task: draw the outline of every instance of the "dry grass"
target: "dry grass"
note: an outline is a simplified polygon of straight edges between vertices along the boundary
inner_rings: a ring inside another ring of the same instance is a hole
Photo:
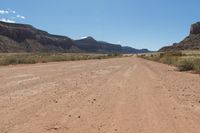
[[[155,61],[167,64],[176,66],[180,71],[194,71],[198,73],[200,73],[200,52],[196,51],[195,52],[189,51],[185,51],[181,52],[180,51],[176,52],[170,52],[162,53],[146,54],[140,55],[138,56],[146,59]]]
[[[11,53],[7,54],[1,53],[0,56],[0,65],[7,65],[24,64],[29,64],[42,63],[51,62],[68,61],[86,60],[97,59],[104,59],[117,57],[121,57],[123,55],[117,54],[88,54],[70,53]]]

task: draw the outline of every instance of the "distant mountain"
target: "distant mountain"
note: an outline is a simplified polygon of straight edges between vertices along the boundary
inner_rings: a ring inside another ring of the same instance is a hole
[[[171,46],[167,46],[160,49],[159,51],[163,52],[166,51],[181,50],[200,50],[200,22],[198,22],[196,23],[191,25],[189,37],[188,35],[184,40],[179,43],[175,43]]]
[[[148,52],[148,50],[139,50],[129,47],[122,47],[121,45],[117,44],[113,44],[102,41],[98,41],[96,40],[92,37],[88,37],[78,40],[73,40],[68,37],[64,36],[54,35],[48,33],[48,32],[40,30],[30,25],[20,24],[9,23],[1,22],[0,20],[0,52],[53,52],[76,52],[97,53],[135,53]]]
[[[124,53],[128,53],[126,54],[131,53],[145,53],[152,52],[147,49],[136,49],[131,47],[125,46],[122,47],[122,52]]]
[[[117,44],[113,44],[101,41],[98,41],[94,39],[95,38],[89,36],[89,37],[82,39],[78,40],[74,40],[75,46],[79,48],[80,50],[88,52],[104,53],[111,53],[115,52],[120,53],[122,52],[122,46]]]

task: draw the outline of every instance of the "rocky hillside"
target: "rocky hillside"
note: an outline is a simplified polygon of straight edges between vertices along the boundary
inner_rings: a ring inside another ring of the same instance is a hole
[[[98,41],[91,37],[88,37],[83,39],[77,40],[73,40],[65,36],[61,36],[49,34],[48,32],[37,29],[30,25],[18,24],[0,22],[0,52],[78,52],[99,53],[134,53],[134,51],[129,50],[124,50],[124,49],[121,45],[113,44],[101,41]]]
[[[0,52],[54,52],[58,51],[63,52],[69,51],[69,50],[74,44],[72,40],[70,38],[62,36],[52,35],[46,32],[45,31],[39,30],[29,25],[17,24],[15,24],[0,22]]]
[[[163,52],[165,51],[180,50],[200,50],[200,22],[198,22],[196,23],[191,25],[189,37],[188,35],[184,40],[179,43],[175,43],[171,46],[164,47],[159,50],[159,51]]]

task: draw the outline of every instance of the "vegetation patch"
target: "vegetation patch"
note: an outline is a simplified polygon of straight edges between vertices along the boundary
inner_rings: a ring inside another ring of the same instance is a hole
[[[122,57],[122,55],[120,54],[89,54],[71,53],[4,53],[6,54],[2,53],[0,55],[0,65],[7,65],[24,64],[28,64],[43,63],[52,62],[69,61],[87,60],[98,59],[106,59],[111,58]]]
[[[177,51],[174,51],[172,52],[158,53],[148,54],[137,55],[142,58],[159,62],[164,63],[170,65],[176,66],[180,71],[194,71],[198,73],[200,73],[200,53],[187,52]]]

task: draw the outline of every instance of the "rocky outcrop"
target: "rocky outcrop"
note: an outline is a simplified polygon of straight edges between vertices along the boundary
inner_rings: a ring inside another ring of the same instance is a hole
[[[190,35],[193,35],[200,34],[200,22],[198,22],[193,24],[192,23],[190,30]]]
[[[190,31],[190,35],[185,38],[184,40],[179,43],[175,43],[171,46],[167,46],[160,49],[159,51],[161,52],[170,51],[185,50],[200,50],[200,22],[198,22],[196,23],[191,25]]]

